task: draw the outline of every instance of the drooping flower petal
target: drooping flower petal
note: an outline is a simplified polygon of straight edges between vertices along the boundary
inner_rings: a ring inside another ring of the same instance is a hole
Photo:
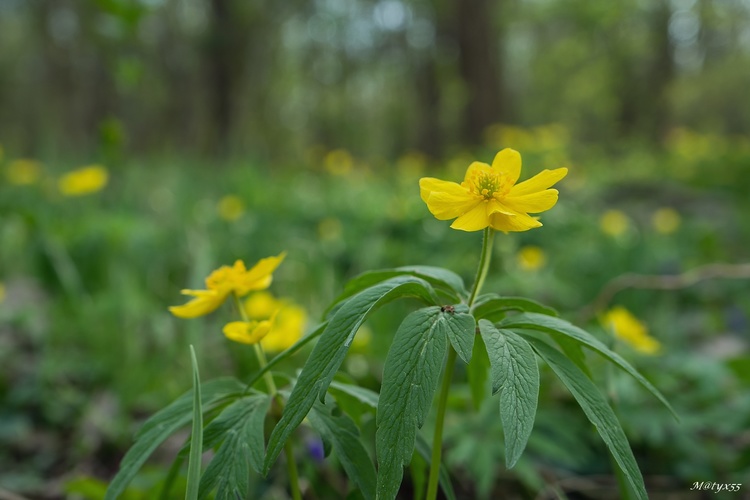
[[[513,186],[508,194],[511,197],[515,197],[533,193],[547,189],[566,176],[568,172],[568,168],[559,168],[552,170],[546,169],[533,177],[514,186]]]
[[[430,177],[425,177],[420,179],[419,183],[420,189],[420,195],[423,201],[427,203],[429,198],[432,193],[439,192],[450,194],[456,196],[460,196],[466,192],[466,189],[454,182],[446,181]]]
[[[184,305],[169,307],[169,311],[177,317],[188,319],[199,317],[210,313],[217,309],[225,300],[228,292],[221,292],[217,290],[181,290],[182,294],[196,297]]]
[[[272,320],[266,320],[262,321],[248,321],[250,322],[240,321],[230,322],[224,326],[223,331],[224,335],[229,339],[236,342],[247,344],[255,344],[261,341],[270,331],[272,327]]]
[[[469,211],[482,202],[481,199],[471,195],[465,190],[460,195],[444,192],[435,192],[431,193],[427,201],[428,210],[439,220],[447,220],[455,218]]]
[[[546,190],[519,196],[508,196],[503,201],[506,206],[518,212],[537,213],[548,210],[554,206],[558,199],[558,191],[555,189],[546,189]]]
[[[514,184],[519,178],[522,166],[522,161],[520,153],[518,151],[508,148],[506,148],[497,153],[493,161],[492,168],[504,173],[508,178],[511,184]]]
[[[498,213],[492,214],[490,218],[491,222],[490,226],[494,229],[505,232],[519,232],[543,226],[541,222],[525,213],[518,212],[514,215],[507,215],[503,213]]]
[[[466,231],[476,231],[481,230],[490,225],[490,218],[487,212],[488,204],[487,202],[482,201],[467,213],[465,213],[459,217],[452,223],[451,228]]]

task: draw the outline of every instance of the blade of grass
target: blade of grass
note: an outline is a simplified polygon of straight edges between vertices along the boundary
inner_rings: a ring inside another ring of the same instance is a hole
[[[186,500],[197,500],[198,495],[201,471],[201,462],[203,443],[203,427],[201,401],[200,380],[197,361],[193,346],[191,344],[190,349],[193,374],[194,393],[193,410],[193,420],[191,438],[191,443],[188,466]]]

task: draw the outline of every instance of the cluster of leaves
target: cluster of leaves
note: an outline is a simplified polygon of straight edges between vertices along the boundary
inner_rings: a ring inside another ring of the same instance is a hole
[[[326,454],[333,450],[345,471],[366,498],[395,498],[406,466],[416,452],[427,458],[430,446],[417,434],[430,410],[449,348],[469,366],[472,392],[479,401],[487,398],[484,382],[490,377],[493,394],[498,395],[501,419],[504,427],[506,465],[511,468],[522,454],[533,428],[540,382],[537,357],[545,361],[567,387],[599,433],[637,498],[647,499],[643,479],[622,428],[583,362],[583,347],[596,352],[628,374],[671,409],[662,395],[625,360],[585,331],[557,317],[555,311],[528,299],[487,294],[478,297],[471,310],[466,303],[468,296],[460,276],[442,268],[414,266],[365,273],[352,280],[326,314],[325,321],[293,347],[278,356],[245,384],[235,379],[219,379],[200,384],[196,373],[195,389],[152,417],[141,430],[108,491],[107,498],[116,498],[159,444],[193,419],[192,442],[186,443],[173,468],[191,451],[187,491],[194,490],[194,498],[204,498],[217,487],[219,498],[247,497],[249,468],[267,475],[289,439],[306,417],[324,441]],[[333,380],[358,330],[370,314],[384,304],[405,297],[418,299],[425,306],[409,314],[399,326],[386,359],[380,396],[363,388]],[[286,399],[284,409],[269,438],[264,454],[264,422],[273,398],[250,388],[267,370],[314,338],[319,338],[290,392],[279,393]],[[343,411],[352,397],[377,414],[376,450],[378,473],[360,437],[355,418]],[[198,468],[201,451],[217,449],[214,457],[202,476]],[[444,470],[440,480],[447,497],[454,498],[448,474]],[[204,417],[208,423],[204,429],[200,423]]]

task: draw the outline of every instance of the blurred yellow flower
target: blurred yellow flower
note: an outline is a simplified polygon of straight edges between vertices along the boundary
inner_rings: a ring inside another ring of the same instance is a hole
[[[2,282],[0,282],[0,303],[1,303],[5,300],[6,296],[6,288]]]
[[[630,220],[628,216],[620,210],[610,209],[603,213],[600,219],[600,227],[603,232],[614,237],[618,237],[624,234],[630,226]]]
[[[530,246],[525,246],[520,249],[517,255],[517,260],[520,267],[526,271],[534,271],[543,267],[546,262],[546,256],[543,250],[540,247],[528,245]]]
[[[285,257],[285,252],[277,256],[262,259],[248,271],[242,260],[237,260],[232,267],[224,266],[212,272],[205,280],[207,290],[182,290],[181,294],[196,297],[184,305],[170,307],[169,311],[177,317],[186,318],[194,318],[208,314],[217,309],[225,300],[230,293],[234,293],[241,297],[252,291],[267,289],[272,281],[272,274]]]
[[[251,320],[261,321],[274,318],[270,332],[263,338],[261,345],[266,351],[276,352],[284,350],[296,343],[302,336],[307,319],[307,315],[302,307],[287,300],[279,300],[265,290],[249,295],[244,304],[246,314]]]
[[[516,184],[521,172],[521,155],[515,150],[507,148],[496,154],[491,168],[488,164],[477,162],[471,163],[466,172],[464,181],[460,184],[427,177],[420,179],[420,195],[432,214],[439,220],[457,219],[452,223],[451,228],[466,231],[477,231],[488,227],[505,232],[512,231],[523,231],[542,226],[537,218],[529,216],[527,212],[538,213],[548,210],[556,204],[558,197],[558,190],[549,188],[568,174],[566,168],[546,170],[523,182]]]
[[[351,347],[354,351],[360,350],[364,350],[370,344],[372,337],[372,330],[366,325],[362,325],[357,332],[352,342]]]
[[[348,151],[341,149],[337,149],[329,152],[324,159],[324,164],[329,173],[336,175],[345,175],[351,172],[353,167],[354,161],[351,155]]]
[[[318,235],[320,240],[325,241],[333,241],[341,239],[343,231],[342,223],[338,218],[332,217],[327,217],[320,221],[318,225]]]
[[[64,175],[59,179],[58,184],[59,191],[66,196],[81,196],[97,192],[104,188],[108,181],[108,173],[106,169],[99,165],[93,165],[72,171]]]
[[[40,163],[34,160],[26,159],[18,159],[11,162],[6,168],[6,177],[11,184],[18,185],[29,185],[34,184],[40,179],[42,171]]]
[[[398,159],[397,164],[400,173],[407,177],[415,177],[422,175],[427,165],[427,156],[419,151],[409,151]]]
[[[227,221],[235,221],[241,217],[245,211],[242,199],[234,195],[226,195],[219,200],[218,207],[218,212],[221,218]]]
[[[615,306],[606,313],[602,319],[602,324],[607,328],[613,331],[614,335],[641,353],[652,355],[657,353],[660,349],[660,343],[648,334],[648,330],[646,326],[634,316],[625,308],[621,306]]]
[[[224,335],[230,340],[241,343],[248,344],[255,344],[262,340],[271,330],[273,323],[273,317],[272,319],[261,321],[248,321],[250,322],[240,321],[230,322],[224,326],[223,331]]]
[[[662,234],[672,234],[678,229],[681,223],[681,218],[678,212],[674,209],[670,207],[664,207],[655,211],[652,216],[652,225],[656,231]]]

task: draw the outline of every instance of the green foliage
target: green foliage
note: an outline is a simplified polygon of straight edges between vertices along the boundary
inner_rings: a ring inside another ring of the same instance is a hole
[[[539,388],[539,374],[534,353],[527,342],[510,330],[498,330],[489,320],[479,320],[479,328],[488,352],[491,365],[492,392],[500,394],[500,413],[505,435],[506,466],[512,469],[525,448],[528,438],[531,433],[536,413]]]
[[[347,474],[355,483],[366,500],[375,499],[376,475],[374,466],[366,450],[360,441],[359,432],[354,422],[346,415],[335,410],[334,405],[326,405],[316,402],[308,416],[311,424],[318,432],[323,440],[333,449]]]
[[[648,497],[641,473],[626,437],[613,411],[592,381],[572,362],[558,351],[544,342],[534,337],[528,337],[537,353],[546,361],[573,395],[606,444],[639,499],[646,500]]]
[[[437,387],[448,346],[447,335],[451,328],[460,328],[456,315],[442,311],[440,307],[430,307],[416,311],[407,316],[397,331],[385,362],[383,380],[377,415],[378,430],[376,436],[376,447],[379,467],[378,474],[378,497],[387,499],[396,497],[403,473],[403,466],[409,463],[413,454],[417,428],[421,427],[432,403],[432,398]],[[474,323],[472,319],[470,332],[473,336]]]
[[[378,306],[400,297],[409,296],[417,297],[428,303],[435,303],[436,299],[432,286],[427,282],[416,277],[400,276],[384,281],[362,291],[345,301],[333,316],[307,361],[293,389],[281,419],[275,428],[269,440],[264,469],[267,472],[280,453],[286,441],[294,430],[302,421],[314,403],[316,397],[322,400],[331,381],[342,362],[357,331],[368,315]]]
[[[148,419],[136,435],[134,444],[123,458],[118,472],[110,484],[107,490],[106,500],[118,498],[143,464],[158,446],[178,430],[191,421],[194,395],[192,391],[185,394],[171,404]],[[240,382],[233,378],[222,378],[206,382],[202,387],[200,405],[203,410],[207,411],[238,394],[244,390],[244,385]]]
[[[271,397],[265,394],[260,394],[241,398],[229,406],[207,426],[204,434],[212,446],[222,442],[201,478],[198,498],[206,498],[211,491],[218,487],[217,498],[223,499],[246,498],[249,491],[249,475],[251,469],[260,472],[262,468],[264,444],[264,421],[271,404]]]
[[[188,474],[186,500],[197,500],[201,474],[201,461],[203,449],[203,413],[201,405],[201,386],[197,360],[193,346],[191,344],[190,348],[193,377],[193,409],[192,422],[191,441],[188,465]]]

